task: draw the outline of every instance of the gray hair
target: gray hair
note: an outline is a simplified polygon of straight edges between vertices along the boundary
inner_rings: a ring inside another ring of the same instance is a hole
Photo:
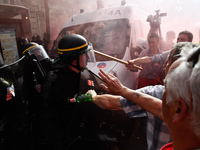
[[[190,109],[192,115],[190,119],[191,119],[191,128],[193,128],[197,136],[200,136],[200,117],[199,119],[200,113],[200,108],[199,110],[200,102],[200,93],[198,88],[200,87],[200,75],[199,77],[200,71],[200,63],[199,59],[200,47],[195,46],[191,43],[192,44],[187,44],[186,46],[182,47],[181,55],[181,59],[183,59],[183,60],[179,66],[172,71],[167,75],[165,80],[166,82],[166,86],[168,91],[166,99],[166,103],[172,103],[176,100],[180,98],[184,100]]]

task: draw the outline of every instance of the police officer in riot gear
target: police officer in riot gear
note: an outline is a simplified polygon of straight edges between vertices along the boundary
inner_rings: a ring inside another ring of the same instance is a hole
[[[26,150],[30,148],[31,141],[30,138],[30,123],[28,117],[27,105],[23,97],[21,92],[22,80],[22,76],[23,68],[25,60],[24,57],[23,57],[18,60],[10,64],[4,64],[4,65],[0,67],[0,149],[3,150],[10,150],[17,149]]]
[[[91,49],[91,46],[86,40],[83,36],[76,34],[72,34],[64,37],[59,41],[58,47],[58,51],[59,55],[52,64],[54,71],[49,72],[47,76],[46,81],[42,89],[42,101],[41,122],[40,149],[57,150],[62,150],[71,149],[69,150],[78,149],[106,149],[104,144],[93,141],[83,140],[79,133],[80,122],[81,114],[79,109],[77,109],[80,104],[74,103],[68,103],[67,99],[75,97],[79,92],[79,85],[80,81],[81,73],[86,68],[87,62],[90,58],[89,54]],[[74,120],[77,122],[70,122]]]
[[[23,47],[23,51],[22,54],[26,56],[28,62],[26,64],[32,65],[33,72],[34,71],[38,73],[38,75],[37,73],[38,78],[43,78],[47,72],[48,73],[51,69],[52,71],[51,65],[52,61],[49,57],[42,45],[38,45],[37,43],[32,42],[27,44]]]
[[[39,118],[41,102],[41,86],[43,82],[44,78],[49,71],[52,70],[51,65],[52,61],[47,54],[43,47],[43,46],[37,44],[37,43],[32,42],[25,45],[22,50],[22,55],[25,55],[25,61],[23,75],[22,93],[24,97],[28,104],[29,116],[30,122],[31,120],[32,132],[32,138],[34,145],[33,144],[34,148],[38,142],[38,138],[39,126]]]
[[[52,65],[53,68],[57,68],[59,69],[69,67],[74,67],[73,70],[75,69],[77,73],[78,72],[85,69],[86,69],[87,61],[89,58],[88,52],[91,50],[91,45],[87,42],[85,38],[80,35],[74,34],[66,36],[59,41],[58,48],[59,57],[57,57]],[[80,61],[84,60],[84,62],[82,62]],[[74,61],[75,60],[77,61]]]

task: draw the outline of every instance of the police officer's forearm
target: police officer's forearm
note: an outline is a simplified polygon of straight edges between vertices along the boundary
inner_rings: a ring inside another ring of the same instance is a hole
[[[112,110],[122,110],[122,108],[120,104],[120,96],[116,96],[108,94],[105,94],[101,95],[97,95],[94,97],[93,98],[92,102],[98,106],[103,109]]]
[[[119,94],[123,97],[133,102],[138,105],[142,108],[153,114],[162,120],[163,120],[162,111],[162,102],[161,100],[151,96],[143,93],[137,92],[134,90],[130,89],[126,87],[124,87]]]

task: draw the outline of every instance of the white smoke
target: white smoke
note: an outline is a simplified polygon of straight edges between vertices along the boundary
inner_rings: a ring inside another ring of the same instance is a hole
[[[126,0],[127,5],[128,4],[136,4],[137,6],[146,10],[150,13],[148,14],[155,15],[155,10],[159,9],[161,14],[162,13],[167,13],[167,16],[161,18],[161,30],[162,36],[165,40],[166,32],[170,30],[174,30],[177,36],[179,32],[184,31],[182,30],[187,30],[193,33],[194,36],[193,41],[195,43],[199,41],[200,35],[200,19],[198,11],[200,2],[199,0],[167,0],[169,1],[163,0]],[[56,20],[51,20],[51,29],[52,34],[51,35],[53,41],[57,36],[59,32],[69,17],[75,14],[80,13],[80,8],[84,9],[85,12],[89,11],[94,10],[97,8],[97,0],[63,0],[63,2],[71,4],[72,8],[67,8],[65,9],[70,9],[70,14],[62,14],[55,19]],[[121,5],[121,0],[102,0],[104,7],[108,7],[112,6]],[[143,18],[147,18],[147,16],[143,16]],[[56,22],[52,24],[53,21],[54,22],[55,21]],[[58,21],[59,19],[59,23],[58,25]]]
[[[161,30],[163,38],[165,38],[166,32],[169,30],[175,30],[177,36],[179,32],[180,32],[184,30],[188,30],[193,33],[194,37],[193,42],[198,42],[199,40],[200,19],[198,12],[200,1],[198,0],[189,0],[191,1],[185,0],[167,0],[169,1],[163,0],[139,0],[141,1],[135,0],[126,0],[127,5],[128,4],[135,4],[139,7],[143,8],[148,11],[149,11],[150,14],[155,15],[155,10],[160,9],[161,14],[162,13],[167,13],[167,17],[162,17],[161,22]],[[93,10],[97,8],[96,1],[98,0],[74,0],[74,2],[79,5],[76,7],[84,8],[86,12],[87,11]],[[121,5],[121,0],[102,0],[104,7],[108,7],[112,6]],[[79,11],[78,9],[76,13]]]

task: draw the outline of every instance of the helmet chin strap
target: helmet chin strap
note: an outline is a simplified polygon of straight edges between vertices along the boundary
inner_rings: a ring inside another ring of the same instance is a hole
[[[72,66],[80,71],[83,71],[84,69],[80,67],[79,60],[79,54],[76,58],[77,61],[76,62],[77,65],[70,64],[70,66]]]

